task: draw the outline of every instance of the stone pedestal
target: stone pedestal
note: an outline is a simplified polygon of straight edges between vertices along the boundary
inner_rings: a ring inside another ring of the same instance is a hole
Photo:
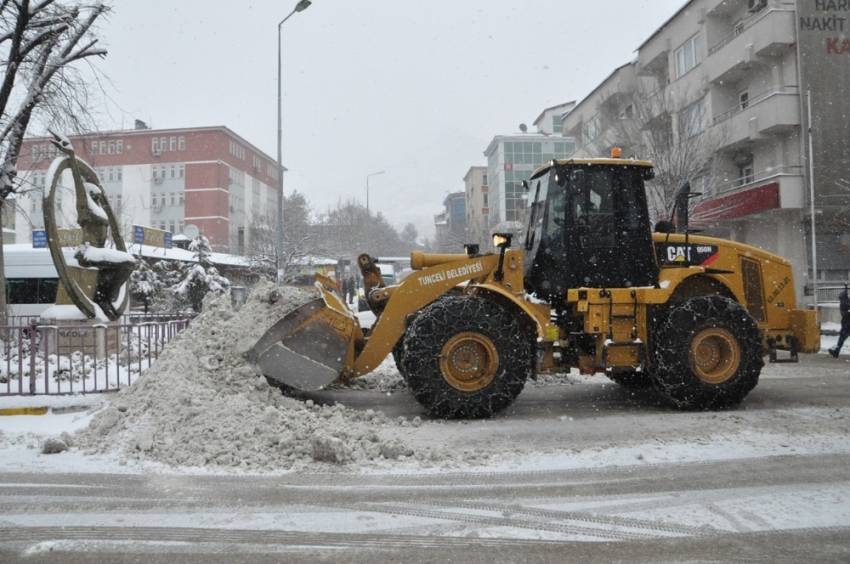
[[[77,351],[100,358],[120,352],[123,341],[120,337],[120,321],[106,322],[84,318],[77,308],[71,305],[57,306],[46,309],[39,322],[40,330],[42,337],[42,345],[49,354],[69,355]],[[74,312],[78,315],[75,319]]]

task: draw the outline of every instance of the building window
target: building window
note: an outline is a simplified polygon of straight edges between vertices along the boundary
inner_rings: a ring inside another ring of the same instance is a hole
[[[181,164],[182,165],[178,165],[177,170],[178,178],[183,178],[185,173],[185,166]]]
[[[90,144],[90,154],[94,155],[98,154],[98,142],[93,140]]]
[[[740,110],[746,110],[749,106],[749,94],[747,90],[746,90],[739,93],[738,98],[739,96],[739,104]]]
[[[123,140],[117,140],[116,143],[116,153],[118,154],[122,154],[123,152]]]
[[[754,169],[752,164],[750,164],[739,167],[739,174],[738,185],[743,186],[754,182]]]
[[[176,168],[173,164],[172,166],[171,164],[169,172],[170,174],[170,178],[174,179],[176,176]]]
[[[185,200],[184,195],[184,193],[180,193],[179,196],[179,203],[180,205],[184,205]],[[182,228],[181,226],[181,230],[182,232]]]
[[[686,137],[693,137],[703,132],[705,128],[705,107],[704,98],[683,109],[680,116],[682,123],[682,131]]]
[[[699,33],[686,41],[678,48],[674,51],[675,77],[680,78],[700,63],[701,51],[701,39]]]
[[[178,139],[178,150],[181,151],[185,151],[186,149],[186,140],[184,136],[179,136]]]
[[[34,144],[31,149],[32,161],[37,162],[44,159],[53,159],[60,155],[57,148],[50,143],[46,143],[44,144]]]
[[[562,133],[562,121],[561,116],[555,115],[552,119],[552,128],[553,132],[558,134]]]
[[[173,136],[169,138],[169,150],[172,151],[176,151],[177,149],[177,138]]]
[[[488,185],[488,175],[485,171],[485,173],[483,173],[483,185]]]
[[[242,160],[246,159],[246,153],[245,148],[240,145],[236,142],[230,139],[229,144],[229,151],[231,155]]]
[[[598,113],[597,113],[588,120],[585,124],[583,134],[585,142],[590,142],[598,138],[601,132],[601,119]]]
[[[158,138],[153,138],[152,140],[151,149],[153,154],[157,154],[160,153],[160,149],[159,140]]]
[[[175,204],[176,195],[173,193],[171,193],[170,198],[170,205],[174,206]]]
[[[531,165],[536,166],[542,164],[543,160],[542,151],[542,143],[538,142],[505,142],[504,146],[505,160],[506,165]]]

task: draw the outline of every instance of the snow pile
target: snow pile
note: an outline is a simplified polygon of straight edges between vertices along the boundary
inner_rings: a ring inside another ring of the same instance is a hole
[[[165,348],[158,361],[131,386],[119,392],[77,437],[77,444],[87,452],[117,451],[124,458],[156,461],[171,465],[236,468],[260,471],[296,468],[319,461],[337,464],[415,456],[437,461],[442,455],[433,451],[414,453],[399,440],[405,427],[372,410],[354,411],[340,405],[324,406],[285,397],[242,357],[269,327],[291,310],[314,297],[311,293],[293,288],[278,289],[266,282],[257,285],[246,303],[237,311],[232,310],[228,296],[210,296],[205,301],[203,312],[190,326]]]

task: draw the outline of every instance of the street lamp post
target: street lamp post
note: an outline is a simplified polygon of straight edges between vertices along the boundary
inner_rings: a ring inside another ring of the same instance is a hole
[[[370,209],[370,184],[369,182],[371,177],[382,175],[386,173],[386,171],[382,170],[366,175],[366,202],[367,216],[369,215]]]
[[[278,23],[278,44],[277,61],[278,65],[277,86],[277,149],[278,191],[279,199],[277,213],[278,217],[277,225],[276,264],[277,282],[279,286],[283,284],[284,270],[283,256],[284,244],[284,202],[283,179],[282,148],[282,27],[285,22],[296,13],[306,10],[311,4],[311,0],[300,0],[289,14]]]

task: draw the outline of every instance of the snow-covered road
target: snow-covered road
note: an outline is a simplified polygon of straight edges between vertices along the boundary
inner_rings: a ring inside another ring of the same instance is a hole
[[[394,465],[358,467],[317,467],[313,472],[276,475],[207,475],[192,469],[123,466],[111,459],[86,457],[75,451],[46,457],[27,447],[38,439],[21,434],[52,422],[68,428],[85,423],[86,413],[0,421],[7,447],[0,451],[0,560],[54,558],[69,562],[107,561],[122,555],[148,562],[299,560],[318,559],[338,561],[460,560],[467,562],[581,560],[679,561],[684,560],[847,561],[850,549],[850,363],[821,355],[804,357],[802,364],[767,366],[762,382],[739,410],[710,413],[680,413],[656,404],[651,394],[633,394],[599,379],[529,387],[507,413],[488,422],[429,422],[407,428],[409,443],[420,449],[435,445],[492,455],[430,466],[407,461]],[[330,391],[314,396],[319,401],[343,400],[352,407],[382,409],[393,416],[423,415],[405,392],[366,391]]]

